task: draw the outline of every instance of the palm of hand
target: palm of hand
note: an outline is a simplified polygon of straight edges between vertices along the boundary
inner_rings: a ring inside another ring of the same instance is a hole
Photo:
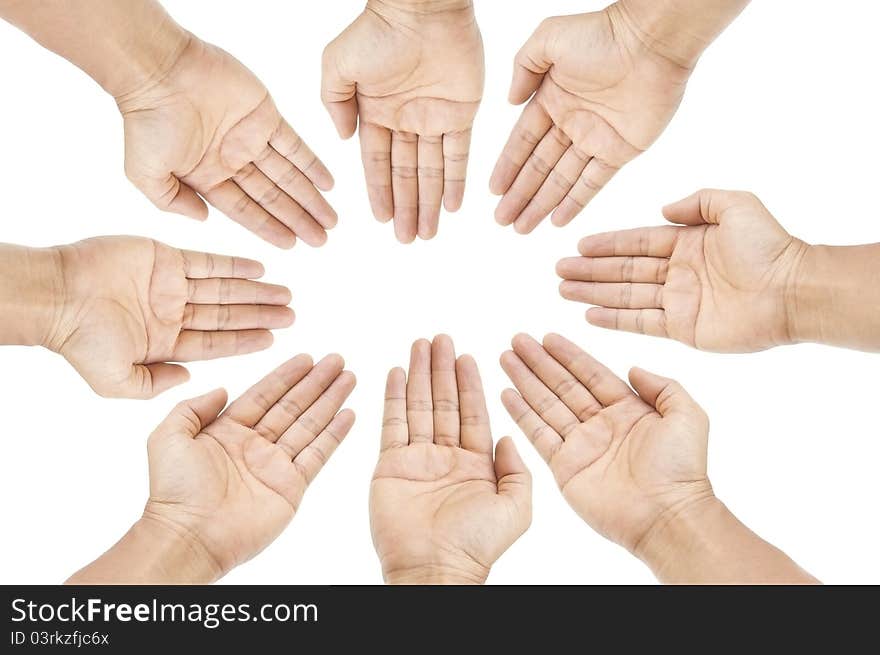
[[[89,382],[100,391],[124,384],[130,375],[132,363],[150,363],[166,361],[172,357],[182,326],[188,291],[182,256],[179,251],[151,240],[123,237],[90,240],[73,245],[65,256],[68,262],[77,262],[67,268],[78,272],[66,280],[67,291],[72,297],[84,299],[70,312],[77,322],[59,350],[83,376]]]
[[[473,120],[482,96],[484,69],[482,40],[471,10],[444,12],[428,17],[368,5],[367,10],[324,50],[322,97],[341,136],[348,139],[358,128],[367,189],[374,216],[383,223],[394,218],[394,229],[399,242],[410,243],[418,236],[427,240],[437,235],[441,206],[456,212],[462,204]]]
[[[536,95],[536,100],[577,147],[615,170],[648,148],[666,127],[681,102],[690,71],[645,51],[644,47],[613,13],[598,12],[556,19],[559,27],[551,50],[559,52]]]
[[[292,519],[302,499],[308,481],[291,465],[290,458],[278,444],[268,441],[252,429],[222,417],[191,439],[187,434],[184,439],[163,441],[161,448],[151,448],[151,493],[145,514],[170,522],[196,536],[224,572],[242,563],[269,545]]]
[[[662,514],[669,509],[691,484],[705,484],[706,473],[705,466],[693,453],[699,450],[693,444],[707,441],[704,433],[701,437],[692,429],[663,418],[652,408],[635,396],[606,408],[580,425],[563,443],[551,461],[551,468],[567,501],[584,520],[601,534],[633,551]]]
[[[797,242],[766,212],[759,214],[729,210],[732,215],[724,218],[720,225],[705,225],[682,228],[671,257],[663,293],[663,302],[669,336],[701,349],[735,352],[760,350],[789,342],[785,295],[797,255]]]
[[[327,190],[333,186],[332,176],[279,113],[264,85],[241,63],[219,48],[193,39],[164,78],[117,100],[125,122],[126,174],[158,207],[199,219],[206,217],[207,209],[201,197],[262,238],[280,247],[292,247],[298,236],[310,245],[318,246],[326,242],[326,230],[335,226],[338,217],[314,186]]]
[[[499,224],[513,226],[520,233],[530,233],[551,212],[553,225],[567,225],[611,179],[620,168],[650,146],[666,126],[680,103],[690,71],[654,54],[642,44],[612,9],[601,12],[546,19],[517,55],[510,100],[518,104],[532,97],[507,141],[489,182],[491,191],[503,196],[494,215]]]
[[[474,452],[455,447],[421,443],[384,451],[378,463],[371,487],[371,518],[377,551],[384,570],[395,571],[397,560],[405,560],[407,567],[431,564],[437,553],[448,554],[455,558],[465,554],[487,571],[507,546],[499,549],[497,534],[509,532],[516,535],[520,529],[512,521],[510,526],[503,526],[504,518],[513,515],[512,508],[505,507],[507,499],[497,494],[496,479],[491,454]],[[492,526],[491,534],[487,534],[486,526]]]
[[[133,177],[164,175],[170,169],[183,181],[200,191],[212,189],[233,176],[263,149],[281,120],[277,112],[263,111],[262,104],[270,98],[264,85],[236,60],[212,46],[198,44],[199,53],[187,56],[185,64],[162,87],[133,99],[119,101],[125,124],[127,159]],[[249,144],[255,151],[246,153]],[[234,88],[236,93],[229,93],[228,88]]]
[[[117,397],[152,397],[189,379],[184,367],[166,362],[185,362],[253,352],[268,347],[273,339],[268,329],[290,326],[294,314],[286,307],[291,295],[286,288],[254,281],[262,275],[262,266],[257,262],[241,258],[179,250],[148,239],[129,237],[98,237],[60,248],[63,280],[63,303],[48,347],[62,354],[99,394]]]
[[[373,11],[367,11],[359,17],[341,37],[337,47],[347,53],[344,61],[350,66],[339,75],[357,81],[357,98],[361,123],[375,124],[394,131],[433,136],[469,130],[482,97],[483,77],[483,58],[481,38],[475,24],[471,23],[469,29],[456,33],[443,33],[430,38],[415,28],[386,20]]]

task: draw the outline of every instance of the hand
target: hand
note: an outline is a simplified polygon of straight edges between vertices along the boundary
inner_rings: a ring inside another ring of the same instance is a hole
[[[63,296],[56,313],[55,324],[45,346],[63,355],[98,394],[110,397],[150,398],[189,379],[186,369],[167,361],[186,362],[249,353],[267,348],[273,342],[269,329],[286,327],[293,323],[293,313],[286,305],[291,298],[288,288],[251,281],[263,275],[262,264],[246,259],[179,250],[148,239],[132,237],[99,237],[59,248]]]
[[[558,227],[569,223],[621,167],[649,147],[663,131],[680,104],[691,70],[651,49],[627,16],[615,3],[601,12],[551,18],[544,21],[517,55],[509,101],[518,105],[531,98],[511,135],[497,163],[490,182],[491,192],[503,196],[495,212],[496,220],[504,226],[512,224],[518,233],[529,233],[552,211],[552,223]]]
[[[293,247],[297,236],[313,247],[326,242],[326,230],[336,225],[337,216],[316,188],[328,191],[334,183],[331,174],[279,113],[265,87],[247,68],[223,50],[192,37],[169,69],[137,89],[116,98],[125,123],[125,171],[130,180],[160,209],[203,220],[208,216],[204,200],[273,245],[285,248]]]
[[[592,325],[672,338],[700,349],[724,352],[752,352],[795,341],[790,321],[796,309],[794,300],[800,265],[809,246],[788,234],[754,195],[743,192],[704,190],[663,209],[666,219],[687,227],[652,227],[596,235],[583,239],[578,246],[582,257],[563,259],[556,268],[562,279],[560,294],[566,298],[601,306],[587,311],[587,319]]]
[[[407,2],[369,2],[364,13],[324,49],[322,98],[342,138],[350,138],[360,122],[360,139],[368,193],[375,218],[385,223],[393,217],[395,233],[401,243],[410,243],[417,237],[428,240],[437,234],[441,200],[448,212],[458,211],[463,199],[472,123],[482,96],[484,69],[482,42],[470,1],[454,1],[439,11],[409,8]]]
[[[502,396],[504,406],[549,465],[567,502],[594,530],[638,555],[653,533],[660,530],[676,516],[714,498],[707,474],[708,419],[703,411],[677,383],[634,367],[628,376],[634,390],[589,355],[563,337],[547,334],[542,345],[524,334],[513,339],[513,350],[502,354],[501,365],[519,392],[507,389]]]
[[[492,440],[480,377],[475,361],[469,356],[456,357],[451,339],[440,335],[432,343],[422,339],[413,345],[408,379],[402,368],[393,369],[388,376],[380,456],[371,486],[370,514],[373,539],[387,583],[484,583],[493,563],[527,530],[531,515],[531,477],[509,437],[498,441],[493,464]]]
[[[297,512],[306,489],[352,427],[355,415],[350,410],[338,411],[355,386],[355,375],[344,370],[342,357],[330,355],[313,367],[311,358],[300,354],[275,370],[225,409],[226,393],[221,389],[179,404],[150,437],[148,445],[150,464],[150,497],[141,520],[160,525],[187,542],[214,563],[218,577],[260,552],[280,534]]]

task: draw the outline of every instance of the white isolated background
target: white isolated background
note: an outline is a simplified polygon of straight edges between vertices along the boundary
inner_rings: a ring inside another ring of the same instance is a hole
[[[626,167],[571,226],[558,230],[547,223],[525,238],[495,224],[487,185],[492,166],[520,110],[505,102],[513,55],[544,16],[601,9],[598,1],[475,2],[486,48],[487,80],[483,104],[476,120],[465,204],[459,214],[442,216],[439,237],[404,247],[395,242],[391,227],[374,222],[368,207],[356,140],[340,142],[319,100],[321,50],[363,7],[357,0],[310,3],[267,0],[166,1],[167,9],[185,27],[232,52],[266,83],[282,112],[334,172],[338,184],[329,197],[342,219],[323,249],[275,250],[214,210],[205,225],[155,210],[123,177],[121,121],[113,103],[90,79],[6,24],[0,23],[0,185],[0,240],[36,247],[108,234],[147,235],[178,247],[242,255],[264,261],[267,281],[289,284],[298,321],[265,353],[191,365],[192,381],[151,401],[115,401],[98,398],[61,358],[40,349],[0,348],[0,583],[58,583],[114,543],[138,516],[147,495],[146,437],[177,401],[224,385],[233,397],[292,354],[341,352],[360,381],[350,403],[359,416],[352,433],[314,483],[293,523],[267,550],[226,577],[224,583],[381,583],[381,575],[369,534],[367,496],[378,447],[384,377],[390,366],[406,364],[411,341],[448,331],[460,351],[474,354],[482,370],[495,438],[512,433],[534,476],[534,520],[530,530],[495,564],[489,583],[652,583],[650,571],[622,549],[598,536],[567,507],[546,467],[504,411],[498,396],[507,383],[497,361],[514,333],[560,331],[623,375],[634,364],[680,379],[711,415],[710,475],[718,494],[744,522],[822,580],[837,583],[880,582],[878,511],[880,442],[876,413],[878,356],[807,344],[747,356],[700,353],[677,343],[593,328],[583,321],[584,306],[560,299],[553,267],[585,234],[661,223],[660,206],[704,186],[752,189],[791,232],[813,243],[852,244],[879,240],[877,193],[880,101],[876,83],[880,5],[854,1],[754,2],[707,52],[694,74],[681,109],[663,136],[647,153]]]

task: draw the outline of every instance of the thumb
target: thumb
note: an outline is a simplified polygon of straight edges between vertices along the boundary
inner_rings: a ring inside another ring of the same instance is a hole
[[[163,178],[142,177],[128,174],[129,180],[160,210],[179,214],[200,221],[206,220],[208,213],[207,205],[193,189],[180,181],[174,175],[170,174]]]
[[[176,435],[184,435],[192,439],[217,418],[227,402],[227,392],[221,387],[206,394],[180,402],[160,424],[153,433],[152,437],[157,438]]]
[[[636,367],[630,370],[629,379],[633,387],[642,399],[657,410],[664,418],[677,415],[688,418],[700,417],[705,420],[705,414],[702,409],[679,383],[671,379],[657,375]]]
[[[355,82],[347,79],[341,74],[330,44],[323,53],[322,64],[321,98],[341,138],[348,139],[353,135],[357,127],[358,116],[357,87]]]
[[[547,22],[545,21],[531,36],[515,57],[513,77],[509,93],[509,100],[512,104],[519,105],[526,101],[536,92],[542,81],[545,73],[549,70],[553,63],[547,53]]]
[[[143,365],[137,364],[132,366],[128,378],[123,385],[127,397],[139,399],[148,399],[153,398],[173,387],[187,382],[190,378],[188,370],[181,365],[162,363]]]
[[[510,436],[503,438],[496,443],[494,464],[497,481],[498,494],[510,497],[530,522],[531,516],[531,507],[532,485],[531,475],[520,456]]]
[[[733,207],[757,200],[752,194],[745,192],[720,190],[716,189],[702,189],[685,198],[663,207],[662,212],[664,216],[668,221],[679,224],[694,226],[706,224],[720,224],[723,214]]]

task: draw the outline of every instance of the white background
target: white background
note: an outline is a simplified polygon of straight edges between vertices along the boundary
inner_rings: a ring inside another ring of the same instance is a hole
[[[634,364],[680,379],[711,415],[710,474],[718,495],[751,527],[821,579],[838,583],[880,582],[878,511],[877,356],[806,344],[753,355],[722,356],[698,352],[673,342],[599,330],[583,321],[583,307],[557,296],[554,263],[574,253],[577,240],[588,233],[660,223],[659,207],[706,185],[755,191],[789,230],[810,242],[848,244],[878,241],[877,186],[880,135],[877,81],[879,5],[863,2],[756,2],[707,50],[672,125],[648,153],[626,167],[571,226],[559,230],[546,223],[526,238],[496,225],[487,184],[493,163],[520,111],[505,102],[512,57],[543,16],[600,9],[600,2],[549,0],[522,2],[476,1],[486,47],[488,84],[475,126],[467,196],[461,213],[442,216],[439,238],[405,247],[395,243],[391,227],[373,221],[368,207],[356,140],[340,142],[319,101],[321,48],[360,12],[360,2],[167,1],[168,10],[188,29],[234,53],[266,83],[282,112],[334,172],[338,184],[329,197],[342,219],[324,248],[277,251],[214,211],[206,225],[158,212],[126,181],[122,168],[122,129],[115,105],[90,79],[6,24],[0,23],[0,181],[0,240],[38,247],[107,234],[144,234],[180,247],[256,257],[266,264],[266,280],[290,285],[298,318],[293,328],[277,333],[274,347],[256,355],[191,365],[192,381],[152,401],[111,401],[98,398],[62,359],[44,350],[6,347],[0,350],[0,583],[56,583],[104,551],[137,519],[147,494],[145,438],[176,402],[222,385],[235,395],[292,354],[341,352],[360,380],[350,403],[359,416],[354,430],[311,488],[291,527],[266,551],[225,578],[228,583],[379,583],[382,579],[368,529],[367,492],[377,452],[384,377],[389,367],[406,363],[411,340],[446,331],[481,364],[495,437],[513,434],[535,477],[533,527],[495,565],[489,583],[651,583],[651,573],[628,553],[596,535],[566,506],[544,464],[504,411],[498,397],[506,382],[497,361],[513,333],[559,331],[586,348],[622,375]]]

